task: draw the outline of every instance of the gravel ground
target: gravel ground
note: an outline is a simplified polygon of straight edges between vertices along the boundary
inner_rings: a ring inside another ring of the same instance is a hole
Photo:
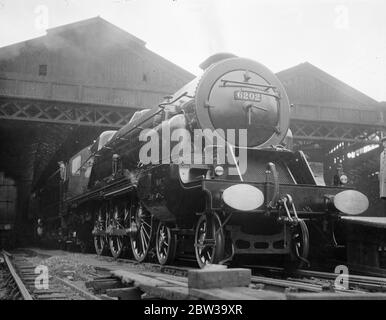
[[[91,280],[95,277],[100,275],[100,271],[99,273],[93,265],[88,264],[84,262],[84,256],[79,254],[73,253],[69,253],[65,255],[54,256],[47,258],[43,258],[39,256],[29,257],[28,260],[35,265],[44,265],[48,267],[49,275],[67,279],[73,281],[87,281]]]

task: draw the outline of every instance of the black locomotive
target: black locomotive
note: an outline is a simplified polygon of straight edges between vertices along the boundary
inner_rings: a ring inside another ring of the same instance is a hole
[[[114,257],[119,257],[127,247],[136,260],[141,262],[155,251],[159,264],[171,264],[176,256],[194,255],[199,266],[230,261],[237,255],[248,256],[256,262],[275,257],[281,263],[298,266],[306,264],[310,254],[334,243],[334,226],[341,214],[360,214],[368,208],[367,196],[349,188],[318,186],[304,153],[290,151],[291,134],[289,128],[290,104],[283,86],[272,72],[258,62],[228,54],[218,54],[209,58],[201,66],[204,73],[172,96],[168,97],[158,106],[137,112],[128,124],[118,131],[105,131],[93,144],[77,153],[66,163],[62,163],[60,185],[62,200],[60,207],[61,228],[77,232],[71,232],[84,247],[92,239],[98,255],[109,249]],[[184,155],[174,150],[185,151]]]

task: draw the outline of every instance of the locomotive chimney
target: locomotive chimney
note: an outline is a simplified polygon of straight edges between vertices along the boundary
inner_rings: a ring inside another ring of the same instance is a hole
[[[199,66],[202,70],[205,70],[213,64],[219,62],[219,61],[231,58],[236,58],[237,56],[233,54],[229,53],[218,53],[211,56],[201,63]]]

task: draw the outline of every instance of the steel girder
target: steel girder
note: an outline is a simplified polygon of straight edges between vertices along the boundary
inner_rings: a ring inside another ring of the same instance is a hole
[[[93,104],[78,103],[33,99],[15,98],[0,96],[0,119],[17,120],[62,124],[68,124],[114,128],[118,129],[128,123],[134,112],[138,110],[133,108],[128,107],[108,106]]]
[[[386,128],[377,127],[376,125],[372,126],[359,124],[344,124],[331,122],[331,123],[312,121],[292,120],[290,126],[294,139],[299,140],[327,141],[348,142],[364,142],[368,136],[380,130],[384,130]]]
[[[132,107],[111,106],[95,104],[77,103],[26,98],[19,98],[4,96],[0,96],[0,119],[17,120],[62,124],[103,127],[114,129],[118,129],[127,124],[135,111],[140,110]],[[307,120],[292,120],[290,125],[294,139],[299,140],[355,142],[363,142],[366,136],[379,130],[386,130],[376,125],[372,126],[369,125],[311,121]]]

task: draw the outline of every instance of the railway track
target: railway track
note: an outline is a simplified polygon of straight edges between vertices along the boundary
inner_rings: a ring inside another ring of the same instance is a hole
[[[297,283],[302,283],[311,290],[315,289],[315,292],[329,291],[358,293],[375,292],[386,292],[386,277],[365,276],[350,274],[344,278],[347,280],[345,284],[336,285],[338,274],[312,270],[296,270],[289,273],[284,268],[264,266],[248,266],[253,269],[255,273],[259,273],[264,275],[264,277],[268,274],[276,280],[279,285],[281,281],[284,286],[287,281],[291,281],[287,284],[295,283],[295,289]]]
[[[79,294],[71,281],[62,280],[55,282],[59,285],[49,288],[55,292],[41,292],[31,289],[32,275],[34,266],[28,265],[22,257],[15,256],[12,260],[16,272],[21,275],[21,282],[26,284],[27,290],[33,299],[99,299],[103,298],[122,299],[133,299],[133,293],[135,298],[166,299],[211,299],[217,297],[217,299],[353,299],[386,299],[386,278],[351,275],[349,279],[349,284],[348,288],[336,287],[335,282],[337,275],[332,273],[307,270],[298,270],[289,274],[282,268],[262,266],[247,266],[252,272],[249,287],[241,286],[236,289],[223,288],[219,289],[214,293],[210,291],[191,291],[188,280],[190,271],[197,271],[197,267],[186,266],[187,262],[182,262],[177,266],[164,266],[154,263],[139,263],[135,260],[125,259],[113,259],[112,257],[77,254],[73,256],[69,254],[76,263],[83,263],[91,265],[95,268],[97,274],[102,276],[94,276],[92,280],[85,282],[86,287],[94,293]],[[63,292],[63,286],[68,288]]]
[[[0,291],[4,293],[2,299],[11,300],[100,300],[98,296],[93,295],[64,279],[47,275],[47,279],[46,286],[43,282],[37,281],[39,274],[37,271],[36,266],[32,264],[26,259],[21,256],[16,255],[12,255],[5,251],[0,252],[2,286],[0,287]]]
[[[386,290],[386,278],[351,275],[348,278],[348,287],[336,286],[335,281],[338,275],[333,273],[323,272],[308,270],[298,270],[289,274],[284,268],[280,268],[263,266],[249,266],[252,272],[251,283],[250,287],[255,289],[272,291],[293,294],[309,294],[310,296],[321,297],[314,294],[323,294],[324,297],[338,298],[359,297],[363,298],[366,295],[377,299],[381,298],[385,299],[386,295],[381,297]],[[187,278],[189,270],[194,270],[198,268],[177,266],[163,266],[153,263],[144,263],[140,264],[134,260],[124,259],[117,259],[116,261],[134,267],[140,268],[142,273],[154,272],[155,273],[165,273],[172,276],[180,277],[179,281],[184,282],[181,277]],[[110,257],[102,257],[108,261],[115,261]],[[265,272],[264,276],[258,275],[262,270]],[[371,295],[374,293],[380,293],[381,295]]]
[[[3,290],[8,291],[7,296],[12,300],[33,300],[33,298],[22,280],[16,271],[16,270],[10,259],[10,255],[3,250],[1,253],[0,259],[4,267],[2,271],[1,277],[2,275]]]
[[[290,273],[283,268],[264,266],[244,266],[250,268],[253,275],[251,279],[253,284],[262,284],[268,287],[280,288],[283,290],[293,291],[322,292],[351,292],[355,293],[364,292],[386,292],[386,278],[382,277],[351,275],[348,276],[348,283],[349,287],[345,289],[341,287],[334,287],[338,274],[311,270],[297,270]],[[153,271],[178,276],[187,277],[189,270],[198,269],[193,267],[160,265],[155,263],[138,263],[137,261],[129,259],[115,259],[105,256],[101,258],[110,261],[115,261],[135,267],[140,267],[147,271]],[[264,276],[256,275],[264,271]]]
[[[129,259],[117,259],[115,260],[111,258],[105,257],[101,259],[106,258],[106,261],[115,261],[138,268],[142,268],[147,271],[164,273],[169,275],[176,276],[187,277],[188,275],[189,270],[193,270],[198,268],[196,267],[192,267],[184,265],[161,265],[156,263],[146,262],[142,263],[138,263],[137,261]]]

